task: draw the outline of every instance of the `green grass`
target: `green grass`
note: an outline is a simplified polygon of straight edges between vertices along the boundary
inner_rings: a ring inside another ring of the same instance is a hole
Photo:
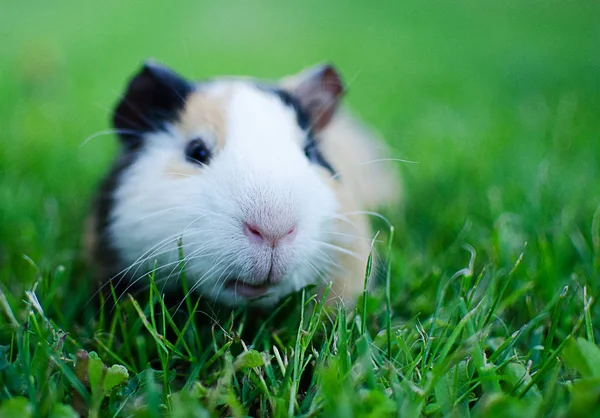
[[[124,2],[108,0],[101,2],[10,3],[0,12],[0,120],[2,124],[0,147],[0,416],[70,416],[85,411],[91,416],[209,416],[213,415],[322,416],[588,416],[600,413],[600,308],[593,302],[600,294],[600,7],[594,2],[441,2],[422,4],[325,2],[309,1],[297,6],[276,3]],[[335,62],[349,83],[348,104],[385,135],[398,157],[419,163],[398,165],[405,184],[405,211],[386,214],[396,227],[389,259],[388,279],[358,303],[358,309],[329,314],[308,292],[290,298],[273,317],[256,321],[254,313],[238,312],[217,316],[191,299],[175,315],[155,287],[134,299],[127,298],[111,313],[91,301],[90,275],[81,258],[81,226],[94,189],[113,156],[116,140],[108,134],[79,147],[90,135],[108,128],[109,113],[128,77],[146,57],[155,57],[190,77],[200,78],[217,74],[249,74],[273,79],[321,61]]]

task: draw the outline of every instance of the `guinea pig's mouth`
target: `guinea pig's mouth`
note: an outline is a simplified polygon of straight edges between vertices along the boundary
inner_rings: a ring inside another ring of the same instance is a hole
[[[252,299],[258,298],[265,295],[267,293],[271,286],[268,282],[264,282],[258,285],[252,284],[236,279],[230,279],[225,282],[225,288],[231,290],[236,293],[236,294],[245,298]]]

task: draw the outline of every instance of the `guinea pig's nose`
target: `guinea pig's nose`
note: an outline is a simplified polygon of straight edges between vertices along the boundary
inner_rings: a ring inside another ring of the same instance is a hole
[[[252,241],[259,244],[266,243],[274,246],[284,242],[291,242],[294,238],[296,234],[296,225],[289,227],[281,227],[277,225],[258,225],[246,222],[244,223],[244,232],[249,238]]]

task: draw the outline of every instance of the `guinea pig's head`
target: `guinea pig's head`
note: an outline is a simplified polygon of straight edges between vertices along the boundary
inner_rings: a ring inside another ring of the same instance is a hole
[[[295,290],[324,281],[333,262],[329,250],[337,210],[335,170],[319,150],[319,135],[331,119],[343,91],[340,77],[330,65],[314,68],[284,82],[269,84],[255,80],[226,78],[194,83],[157,64],[146,63],[138,74],[133,77],[114,113],[114,124],[122,142],[121,169],[116,170],[106,233],[125,273],[135,280],[147,279],[149,267],[156,266],[156,280],[174,284],[184,271],[190,288],[210,299],[229,305],[252,303],[268,305]]]

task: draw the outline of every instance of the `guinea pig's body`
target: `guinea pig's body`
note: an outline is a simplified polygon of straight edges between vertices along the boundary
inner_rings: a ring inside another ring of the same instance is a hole
[[[273,84],[247,79],[223,78],[194,84],[155,64],[146,64],[130,83],[114,114],[114,123],[123,146],[115,165],[102,186],[88,223],[87,240],[88,253],[102,282],[111,279],[133,286],[146,285],[153,269],[157,283],[177,285],[183,267],[191,290],[208,299],[226,305],[248,304],[270,306],[286,295],[311,284],[323,287],[331,281],[330,298],[350,303],[361,292],[372,238],[367,211],[395,201],[398,195],[398,184],[394,175],[384,170],[384,165],[370,163],[380,158],[385,151],[382,142],[345,112],[335,110],[343,89],[339,76],[331,66],[320,67]]]

